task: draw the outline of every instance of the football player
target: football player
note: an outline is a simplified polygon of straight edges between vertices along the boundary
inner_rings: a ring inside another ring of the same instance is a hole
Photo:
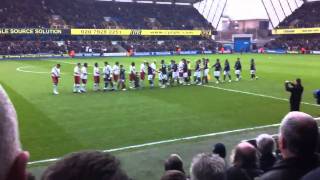
[[[81,65],[82,64],[78,63],[77,64],[74,68],[74,83],[73,92],[76,93],[81,93],[80,85],[81,77],[80,79],[81,73]]]
[[[60,76],[60,69],[61,65],[60,64],[56,64],[52,69],[51,71],[51,75],[53,84],[53,93],[54,95],[58,95],[59,94],[58,89],[59,80]]]
[[[94,66],[93,70],[94,84],[93,90],[95,91],[99,91],[100,89],[100,71],[98,63],[95,63]]]
[[[88,69],[88,64],[86,63],[84,63],[83,67],[81,69],[81,82],[82,80],[81,88],[81,92],[85,92],[84,93],[86,92],[86,88],[88,76],[87,67]]]

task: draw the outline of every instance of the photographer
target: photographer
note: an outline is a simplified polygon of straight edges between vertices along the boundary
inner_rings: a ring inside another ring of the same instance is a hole
[[[290,92],[291,93],[290,100],[290,111],[300,111],[300,107],[301,99],[303,92],[304,89],[301,83],[301,79],[297,78],[295,83],[289,81],[285,81],[285,87],[286,91]]]
[[[320,89],[318,89],[314,91],[314,96],[317,101],[317,104],[320,104]]]

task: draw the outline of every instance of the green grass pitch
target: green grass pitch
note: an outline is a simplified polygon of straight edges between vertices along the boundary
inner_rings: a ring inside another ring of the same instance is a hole
[[[62,156],[70,152],[87,149],[97,149],[102,150],[176,138],[271,124],[278,123],[282,116],[288,112],[288,102],[245,94],[237,93],[201,86],[185,86],[162,89],[158,88],[153,89],[133,90],[122,92],[92,92],[92,75],[89,76],[88,93],[84,94],[72,94],[73,81],[72,74],[74,66],[72,63],[81,62],[87,62],[91,65],[97,61],[101,68],[105,60],[113,65],[117,60],[127,68],[132,61],[136,62],[138,68],[143,60],[152,61],[157,60],[159,67],[160,60],[164,58],[168,64],[171,59],[179,60],[185,58],[193,62],[201,57],[209,57],[211,66],[217,57],[223,61],[228,58],[232,67],[236,58],[240,56],[243,66],[243,80],[239,82],[226,83],[217,85],[213,83],[208,84],[228,89],[232,89],[282,98],[288,98],[289,94],[284,91],[284,81],[301,77],[305,89],[303,102],[315,103],[312,94],[313,90],[320,88],[319,78],[320,74],[320,57],[311,55],[261,55],[249,54],[245,55],[219,55],[197,56],[178,56],[126,58],[53,59],[41,61],[37,60],[19,61],[0,61],[0,82],[8,92],[18,112],[23,148],[31,152],[31,161],[39,160]],[[52,85],[49,73],[31,73],[35,72],[49,72],[54,65],[59,62],[61,63],[62,79],[59,87],[60,95],[56,96],[52,95]],[[249,62],[251,58],[255,58],[259,79],[255,81],[249,80]],[[302,105],[302,110],[315,116],[320,116],[319,107],[308,105]],[[27,72],[22,72],[15,70],[20,67]],[[90,66],[89,72],[93,72]]]

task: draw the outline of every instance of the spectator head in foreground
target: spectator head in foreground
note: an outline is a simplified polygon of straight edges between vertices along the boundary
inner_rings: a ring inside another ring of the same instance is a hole
[[[275,163],[273,167],[266,173],[261,177],[261,180],[298,180],[306,174],[314,169],[319,166],[320,161],[319,157],[316,153],[316,148],[317,148],[319,132],[318,131],[318,127],[316,121],[309,115],[305,113],[301,112],[294,111],[289,113],[284,117],[280,126],[279,133],[279,148],[281,152],[283,159]]]
[[[240,168],[248,169],[252,168],[256,168],[258,163],[257,160],[257,151],[255,147],[249,143],[247,142],[240,142],[233,151],[232,155],[231,156],[231,161],[233,165],[234,166]]]
[[[247,142],[240,142],[235,148],[232,153],[231,157],[231,161],[232,165],[227,171],[227,179],[230,180],[241,180],[246,179],[246,180],[250,179],[254,179],[259,176],[263,173],[258,167],[258,163],[257,152],[256,148],[251,144]]]
[[[225,145],[221,143],[218,143],[214,145],[213,148],[213,153],[218,155],[222,158],[224,159],[226,156],[226,149]]]
[[[120,161],[110,154],[96,151],[87,151],[83,152],[79,152],[70,154],[58,161],[54,164],[48,167],[45,171],[42,176],[42,180],[127,180],[128,178],[124,171],[120,167]]]
[[[225,166],[225,161],[219,156],[215,154],[210,154],[202,153],[197,155],[193,158],[190,169],[190,172],[191,180],[224,180],[226,179]]]
[[[175,170],[168,170],[170,171],[166,171],[164,175],[161,178],[161,180],[186,180],[186,176],[183,172]]]
[[[305,113],[301,112],[291,112],[286,115],[282,121],[279,132],[279,147],[281,152],[284,159],[292,157],[303,156],[309,156],[314,154],[316,150],[318,141],[319,131],[317,124],[313,117]]]
[[[257,148],[260,153],[259,160],[260,164],[260,168],[265,172],[269,170],[274,164],[276,162],[276,158],[274,154],[273,153],[275,149],[275,141],[272,136],[271,136],[267,134],[260,134],[256,139],[257,144]]]
[[[177,170],[182,172],[185,173],[183,167],[183,163],[182,159],[179,155],[175,154],[171,154],[167,160],[165,161],[164,165],[165,171],[173,170]]]
[[[26,169],[27,163],[29,156],[28,152],[24,152],[21,150],[18,129],[18,125],[16,112],[14,107],[9,98],[4,90],[0,84],[0,180],[27,180],[27,174]]]
[[[266,154],[273,153],[275,146],[275,142],[272,136],[268,134],[262,134],[258,136],[256,140],[257,144],[257,148],[261,154]]]

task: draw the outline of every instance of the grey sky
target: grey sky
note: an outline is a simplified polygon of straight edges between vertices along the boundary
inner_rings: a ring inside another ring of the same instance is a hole
[[[265,10],[261,2],[261,0],[228,0],[228,3],[226,7],[225,12],[224,14],[229,16],[233,19],[237,20],[244,19],[264,19],[268,18]]]

